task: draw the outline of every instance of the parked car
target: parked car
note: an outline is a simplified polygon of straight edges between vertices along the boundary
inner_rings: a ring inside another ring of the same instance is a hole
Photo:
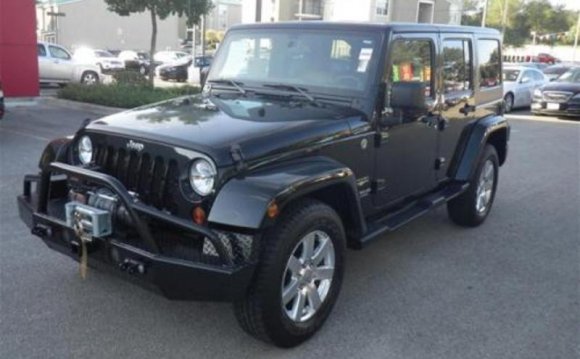
[[[536,69],[524,66],[504,66],[503,73],[504,87],[503,85],[504,93],[505,111],[510,112],[513,108],[528,107],[531,105],[534,91],[548,82],[547,78],[543,73]]]
[[[174,63],[175,62],[181,60],[187,59],[191,59],[191,55],[185,52],[181,51],[160,51],[154,54],[154,61],[158,64]]]
[[[89,85],[97,83],[101,80],[101,73],[99,67],[91,64],[81,63],[76,62],[68,51],[63,47],[52,43],[38,42],[37,48],[39,71],[39,79],[40,83],[57,83],[61,84],[72,83],[81,83]]]
[[[570,69],[555,80],[536,90],[533,97],[532,112],[535,114],[563,115],[568,116],[580,117],[580,67],[575,67]]]
[[[80,261],[83,275],[88,265],[102,265],[174,299],[232,301],[239,324],[250,334],[283,347],[295,346],[311,337],[324,324],[338,297],[345,272],[345,248],[360,248],[445,203],[452,222],[472,228],[485,222],[494,202],[500,166],[506,161],[510,128],[502,113],[501,34],[494,29],[426,24],[362,24],[314,22],[248,24],[230,28],[213,63],[202,95],[182,97],[106,117],[86,124],[73,135],[52,141],[41,156],[39,175],[24,177],[23,193],[18,198],[21,219],[51,248]],[[455,63],[455,71],[441,76],[443,63]],[[261,43],[270,51],[257,51],[253,47]],[[390,267],[386,263],[379,276]]]
[[[2,119],[4,115],[5,111],[4,93],[3,92],[2,83],[0,80],[0,119]]]
[[[184,58],[181,60],[179,60],[172,63],[168,63],[158,66],[156,70],[160,79],[164,81],[175,80],[173,81],[184,82],[188,79],[188,70],[192,63],[191,58]]]
[[[552,81],[556,79],[561,75],[566,72],[574,66],[565,64],[556,64],[558,65],[553,65],[543,69],[543,73],[547,76],[549,81]]]
[[[118,53],[118,58],[124,61],[126,69],[129,69],[138,71],[145,76],[148,72],[151,63],[149,53],[142,51],[125,50]]]
[[[559,59],[549,54],[545,53],[540,53],[536,56],[538,61],[538,62],[550,64],[554,64],[562,61],[559,60]]]
[[[504,65],[515,66],[523,66],[533,68],[542,71],[546,68],[550,66],[550,65],[546,63],[534,62],[523,62],[521,63],[514,63],[506,64]]]
[[[95,65],[99,67],[102,73],[110,73],[116,71],[125,69],[125,63],[114,55],[109,52],[105,50],[94,49],[86,48],[78,48],[74,53],[73,57],[78,63],[91,64]]]

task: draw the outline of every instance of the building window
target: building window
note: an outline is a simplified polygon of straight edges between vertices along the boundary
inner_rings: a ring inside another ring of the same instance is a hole
[[[433,2],[420,0],[418,4],[417,22],[420,23],[433,23],[434,6]]]
[[[501,57],[501,53],[499,41],[495,40],[478,40],[478,55],[480,79],[480,87],[485,88],[493,87],[501,85],[501,66],[500,61]]]
[[[388,15],[388,11],[389,1],[387,0],[377,0],[376,3],[376,13],[377,15],[386,16]]]
[[[470,40],[445,40],[443,43],[443,53],[444,69],[443,73],[444,81],[444,90],[446,94],[465,91],[472,88],[471,61],[472,63]]]

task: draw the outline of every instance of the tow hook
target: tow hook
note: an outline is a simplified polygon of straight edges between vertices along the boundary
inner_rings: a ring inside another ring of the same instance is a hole
[[[145,265],[141,262],[131,259],[124,259],[119,265],[119,269],[133,275],[135,274],[139,274],[143,275],[145,272]]]

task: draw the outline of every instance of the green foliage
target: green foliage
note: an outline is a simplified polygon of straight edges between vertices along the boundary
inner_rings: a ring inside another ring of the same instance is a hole
[[[171,15],[185,16],[188,20],[188,25],[199,23],[200,17],[210,11],[213,6],[211,0],[105,0],[109,10],[123,16],[128,16],[133,13],[140,13],[148,10],[154,12],[159,19],[164,19]]]
[[[504,44],[511,46],[520,46],[532,40],[532,31],[539,35],[560,33],[568,31],[574,26],[577,16],[577,14],[560,6],[554,6],[547,0],[507,0],[507,13],[505,17],[505,23]],[[504,13],[506,0],[487,0],[488,8],[487,6],[486,26],[502,30],[504,19]],[[462,25],[480,26],[481,22],[483,6],[485,0],[464,0],[464,14],[462,17]],[[568,37],[561,37],[561,41],[569,41]],[[552,42],[558,39],[554,37]]]
[[[100,84],[88,86],[79,84],[70,84],[60,89],[57,94],[58,98],[113,107],[124,108],[132,108],[174,98],[180,96],[196,94],[200,92],[199,87],[186,86],[182,87],[164,88],[153,88],[147,85],[143,86],[120,84],[118,83],[110,85]]]
[[[138,71],[130,70],[124,70],[113,73],[113,78],[116,83],[120,85],[135,86],[147,86],[148,82],[147,78]]]

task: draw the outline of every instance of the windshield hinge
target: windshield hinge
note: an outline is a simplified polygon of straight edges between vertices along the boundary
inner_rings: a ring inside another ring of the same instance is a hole
[[[232,144],[230,148],[230,153],[235,165],[238,172],[244,171],[246,169],[246,165],[244,161],[244,157],[241,148],[239,144]]]

